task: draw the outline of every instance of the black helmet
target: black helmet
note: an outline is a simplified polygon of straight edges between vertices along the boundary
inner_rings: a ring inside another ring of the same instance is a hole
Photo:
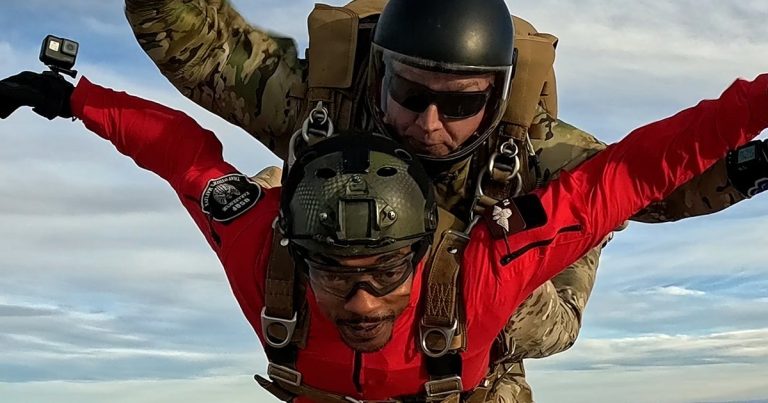
[[[384,9],[376,26],[371,53],[369,77],[369,100],[376,122],[391,135],[399,135],[386,119],[388,102],[395,102],[414,112],[422,112],[430,103],[436,103],[443,116],[456,119],[477,116],[479,122],[471,137],[455,150],[444,156],[418,155],[427,162],[454,162],[469,156],[496,128],[506,109],[507,98],[516,60],[514,45],[514,27],[504,0],[390,0]],[[451,75],[492,77],[491,87],[461,96],[459,101],[449,98],[457,93],[442,93],[431,91],[416,80],[401,76],[401,70],[413,68]],[[482,120],[478,115],[483,111]]]
[[[437,211],[431,182],[418,160],[400,144],[385,136],[366,133],[349,133],[336,135],[310,146],[299,156],[289,172],[282,191],[280,213],[281,228],[293,249],[303,255],[312,254],[343,256],[363,256],[391,252],[407,246],[413,246],[415,263],[422,258],[430,243],[436,227]]]

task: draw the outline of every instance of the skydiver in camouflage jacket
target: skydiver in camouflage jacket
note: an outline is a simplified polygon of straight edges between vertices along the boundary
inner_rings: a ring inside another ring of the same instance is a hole
[[[385,0],[355,0],[346,8],[357,14],[353,28],[336,34],[353,38],[351,49],[345,49],[347,68],[324,77],[321,69],[341,64],[333,47],[324,43],[328,38],[319,27],[314,35],[311,15],[309,61],[299,59],[295,41],[252,26],[225,0],[126,0],[126,15],[140,44],[166,77],[188,98],[245,130],[284,159],[288,154],[288,139],[300,128],[318,100],[323,100],[337,128],[365,128],[374,124],[375,111],[365,101],[369,71],[370,37]],[[502,128],[477,147],[471,158],[439,166],[434,175],[442,206],[465,220],[477,195],[477,173],[486,166],[505,133],[536,158],[520,158],[520,175],[495,192],[486,191],[478,207],[493,205],[492,200],[526,192],[564,171],[576,166],[606,146],[585,132],[557,119],[552,63],[543,67],[547,82],[540,90],[529,124],[502,121]],[[529,297],[510,320],[500,343],[492,389],[483,399],[488,401],[533,402],[522,364],[522,359],[546,357],[568,349],[574,343],[580,328],[582,314],[594,284],[601,248],[597,247]],[[721,161],[703,175],[694,179],[663,201],[650,206],[634,219],[643,222],[664,222],[718,211],[746,198],[729,183],[725,161]],[[515,17],[515,37],[547,42],[554,54],[555,37],[536,32],[530,24]],[[318,6],[313,13],[323,23],[339,22],[336,8]],[[518,68],[512,88],[538,72]],[[280,174],[270,169],[258,180],[274,185]]]

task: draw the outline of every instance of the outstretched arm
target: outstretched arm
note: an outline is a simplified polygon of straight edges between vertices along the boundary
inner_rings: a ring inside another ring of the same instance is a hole
[[[752,82],[738,80],[716,100],[704,101],[671,117],[637,129],[618,143],[611,145],[571,172],[563,172],[559,178],[533,194],[546,216],[541,226],[517,232],[508,237],[497,231],[510,215],[503,204],[493,208],[496,217],[488,217],[487,224],[475,227],[464,256],[466,266],[486,284],[501,284],[509,288],[509,305],[511,309],[539,286],[575,261],[602,240],[609,232],[649,203],[661,200],[680,185],[701,174],[732,150],[748,142],[768,125],[768,75],[762,75]],[[498,319],[506,320],[511,312],[500,311]],[[533,201],[526,199],[517,202],[533,206]],[[469,301],[483,298],[479,295],[469,295]],[[482,265],[487,260],[491,267]]]
[[[126,0],[125,12],[139,44],[176,88],[193,101],[234,124],[243,128],[279,155],[285,156],[290,135],[296,125],[300,104],[293,95],[300,93],[303,85],[304,70],[297,57],[296,44],[292,39],[275,35],[249,25],[227,0],[199,0],[185,1],[163,0]]]
[[[112,143],[118,151],[131,158],[139,166],[155,173],[170,183],[191,215],[217,251],[223,240],[213,233],[212,220],[224,222],[240,215],[255,204],[262,194],[260,188],[223,160],[221,144],[213,133],[200,127],[193,119],[181,112],[150,101],[95,85],[83,77],[76,87],[56,74],[24,72],[0,81],[0,119],[6,118],[21,106],[31,106],[35,112],[50,119],[57,117],[74,117],[80,119],[88,129]],[[213,200],[217,203],[205,204]]]
[[[117,92],[94,84],[82,77],[71,96],[71,107],[73,116],[83,121],[87,128],[113,144],[118,151],[134,160],[139,166],[155,173],[167,181],[178,191],[188,174],[201,170],[218,169],[222,174],[235,171],[233,167],[223,161],[221,144],[212,132],[203,129],[192,119],[182,112],[121,92]]]
[[[704,101],[671,117],[648,125],[634,131],[618,143],[611,145],[570,173],[564,174],[551,186],[538,193],[551,221],[581,226],[584,239],[576,239],[544,257],[541,269],[530,286],[538,286],[580,256],[626,219],[648,204],[659,201],[673,192],[677,187],[709,169],[729,151],[737,148],[753,138],[768,125],[768,75],[762,75],[752,82],[738,80],[725,91],[719,99]],[[570,204],[562,204],[563,199],[570,199]]]
[[[650,204],[633,216],[630,220],[649,223],[671,222],[686,218],[710,214],[724,209],[747,198],[732,186],[728,178],[725,159],[721,159],[711,168],[682,185],[664,199]],[[560,172],[573,169],[607,146],[588,133],[563,121],[559,121],[550,132],[549,137],[543,140],[533,140],[534,147],[540,156],[542,169],[546,178],[559,176]]]
[[[725,159],[721,159],[704,173],[695,177],[661,201],[648,205],[632,218],[632,220],[647,223],[670,222],[690,217],[705,215],[717,212],[746,199],[744,195],[734,188],[729,179]]]

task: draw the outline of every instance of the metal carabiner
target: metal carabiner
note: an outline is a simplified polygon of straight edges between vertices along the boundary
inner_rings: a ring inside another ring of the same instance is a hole
[[[317,137],[326,138],[331,136],[334,132],[334,128],[333,123],[330,118],[328,110],[323,105],[322,101],[318,101],[314,109],[310,112],[308,117],[304,121],[301,130],[301,135],[307,144],[312,144],[310,138],[310,134]]]

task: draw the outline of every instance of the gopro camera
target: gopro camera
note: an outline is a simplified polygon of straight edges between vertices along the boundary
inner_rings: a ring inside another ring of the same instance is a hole
[[[751,197],[768,189],[768,147],[764,141],[756,140],[748,143],[736,150],[729,152],[726,159],[728,177],[733,187],[747,197]]]
[[[79,47],[78,43],[69,39],[61,38],[51,35],[47,35],[43,41],[39,57],[40,61],[50,68],[53,72],[66,74],[74,78],[77,72],[71,68],[74,67]]]

